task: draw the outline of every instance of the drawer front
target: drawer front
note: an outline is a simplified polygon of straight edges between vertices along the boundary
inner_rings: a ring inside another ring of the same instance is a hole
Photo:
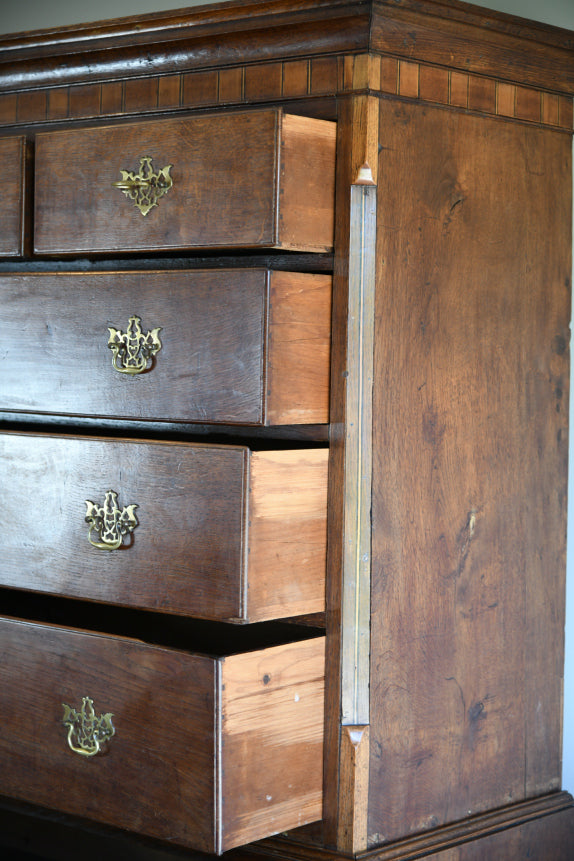
[[[278,110],[224,114],[41,134],[36,140],[35,251],[42,254],[90,253],[203,248],[278,248],[307,251],[327,251],[333,246],[335,123],[281,114]]]
[[[128,441],[17,434],[0,435],[0,485],[5,490],[0,515],[0,528],[3,534],[0,585],[210,619],[252,621],[323,611],[326,541],[327,450],[309,450],[256,453],[242,447]]]
[[[0,324],[3,352],[0,410],[120,418],[260,425],[327,423],[328,417],[331,276],[254,270],[204,270],[200,271],[92,274],[8,275],[0,278]]]
[[[0,139],[0,163],[2,167],[2,204],[0,208],[0,256],[14,257],[23,255],[24,249],[24,214],[26,163],[26,140],[22,137]]]
[[[0,746],[2,794],[208,852],[218,852],[321,817],[324,645],[322,638],[216,659],[121,638],[76,631],[0,618],[0,708],[3,724]]]

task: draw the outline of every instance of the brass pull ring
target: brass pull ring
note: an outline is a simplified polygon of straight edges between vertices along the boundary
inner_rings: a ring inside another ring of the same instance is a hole
[[[129,198],[145,217],[153,207],[158,205],[158,200],[171,189],[173,182],[170,172],[173,165],[169,164],[154,173],[152,166],[152,156],[140,157],[140,170],[137,174],[131,171],[120,169],[122,180],[112,183],[113,187],[117,188]]]
[[[141,318],[133,315],[129,319],[126,332],[108,326],[109,335],[108,346],[112,353],[112,364],[115,370],[122,374],[137,375],[145,372],[151,365],[154,358],[161,349],[162,345],[159,338],[160,326],[144,333],[141,327]]]
[[[113,713],[108,713],[97,716],[93,707],[93,700],[89,697],[83,697],[80,711],[63,703],[64,713],[63,724],[69,728],[67,738],[70,749],[81,756],[90,757],[94,756],[100,752],[103,744],[114,736],[115,730],[112,721]]]
[[[85,519],[89,525],[88,538],[90,544],[98,549],[112,551],[117,549],[122,545],[125,536],[131,534],[138,524],[135,514],[135,510],[139,505],[132,504],[120,509],[118,505],[118,494],[110,489],[105,495],[105,500],[102,506],[89,500],[84,501],[87,507]],[[92,534],[94,530],[99,534],[99,541],[92,540]]]

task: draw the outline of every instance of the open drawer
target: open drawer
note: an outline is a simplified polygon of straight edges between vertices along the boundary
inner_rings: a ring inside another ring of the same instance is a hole
[[[199,444],[13,433],[0,434],[0,484],[5,492],[0,517],[2,535],[1,586],[222,621],[250,622],[316,613],[324,610],[327,498],[327,449],[304,449],[255,452],[244,446]]]
[[[161,250],[271,248],[309,252],[325,252],[333,248],[336,123],[286,114],[276,109],[231,112],[43,133],[36,137],[35,251],[43,255]]]
[[[329,376],[331,308],[331,276],[260,269],[211,270],[36,274],[11,274],[0,277],[0,330],[2,334],[2,384],[0,388],[0,410],[124,419],[253,425],[260,426],[327,423],[329,419]]]
[[[324,637],[222,657],[211,657],[130,639],[1,617],[0,710],[3,726],[0,742],[3,794],[22,800],[203,851],[216,853],[321,818],[324,685]]]

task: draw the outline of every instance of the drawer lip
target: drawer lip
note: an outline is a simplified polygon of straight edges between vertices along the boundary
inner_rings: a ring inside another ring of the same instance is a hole
[[[321,817],[324,658],[325,636],[218,658],[148,644],[140,641],[0,616],[0,637],[7,660],[0,669],[6,726],[0,744],[9,777],[3,790],[8,796],[171,841],[177,844],[219,854],[227,849],[296,826],[292,808],[305,808],[308,822]],[[68,749],[61,702],[79,709],[82,697],[91,697],[96,714],[109,712],[116,732],[90,761]],[[134,781],[141,780],[140,757],[153,765],[155,778],[143,803],[132,801]],[[313,761],[296,773],[286,765],[295,752],[301,755],[312,741]],[[258,790],[249,797],[228,803],[232,789],[255,783]],[[278,768],[269,776],[262,766],[270,757],[278,760]],[[109,801],[105,791],[112,775],[116,797]],[[268,794],[276,799],[269,813],[261,799]],[[265,715],[277,729],[269,737]],[[245,828],[245,820],[257,820],[254,831]],[[286,705],[290,719],[282,726]],[[54,785],[52,774],[63,775]],[[267,729],[262,733],[258,730],[262,721]]]
[[[13,273],[0,274],[0,319],[3,323],[5,350],[0,411],[138,421],[155,421],[256,427],[327,424],[329,411],[330,304],[332,279],[330,275],[277,271],[263,267],[251,269],[232,268],[179,271],[150,270],[105,272]],[[139,318],[143,335],[158,325],[161,347],[140,374],[128,377],[114,368],[108,344],[111,326],[124,333],[133,315]]]
[[[324,448],[253,451],[246,446],[172,441],[116,439],[11,431],[0,434],[0,483],[12,489],[0,514],[6,538],[0,582],[3,587],[216,621],[248,623],[316,613],[324,611],[328,450]],[[111,552],[95,547],[86,517],[112,490],[119,510],[135,504],[136,528]]]
[[[120,254],[133,252],[214,249],[223,250],[261,248],[316,252],[333,250],[335,122],[289,115],[280,108],[262,108],[95,126],[79,129],[40,132],[36,139],[35,210],[34,253],[39,255]],[[160,170],[171,166],[173,184],[144,218],[113,183],[121,180],[120,171],[137,172],[138,159],[152,158],[149,169]],[[310,194],[297,196],[297,189],[303,190],[304,177],[290,154],[300,135],[297,125],[307,128]],[[60,203],[51,194],[52,175],[61,178]],[[106,146],[113,153],[114,165],[107,163]],[[305,224],[297,225],[301,213],[307,213]],[[226,145],[235,136],[236,146]]]

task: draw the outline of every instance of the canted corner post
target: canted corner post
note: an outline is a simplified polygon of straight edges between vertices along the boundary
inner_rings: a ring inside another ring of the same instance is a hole
[[[344,107],[351,130],[343,148],[346,164],[339,178],[338,195],[346,197],[348,218],[338,237],[348,257],[348,268],[341,272],[340,295],[344,296],[346,325],[345,340],[341,345],[345,360],[344,367],[337,368],[346,411],[336,426],[338,453],[336,480],[343,484],[340,500],[339,613],[339,722],[336,729],[338,756],[336,814],[336,828],[327,820],[328,836],[342,853],[352,855],[367,849],[367,811],[369,772],[369,692],[370,656],[372,409],[375,292],[376,200],[376,177],[378,154],[378,99],[360,95]]]

